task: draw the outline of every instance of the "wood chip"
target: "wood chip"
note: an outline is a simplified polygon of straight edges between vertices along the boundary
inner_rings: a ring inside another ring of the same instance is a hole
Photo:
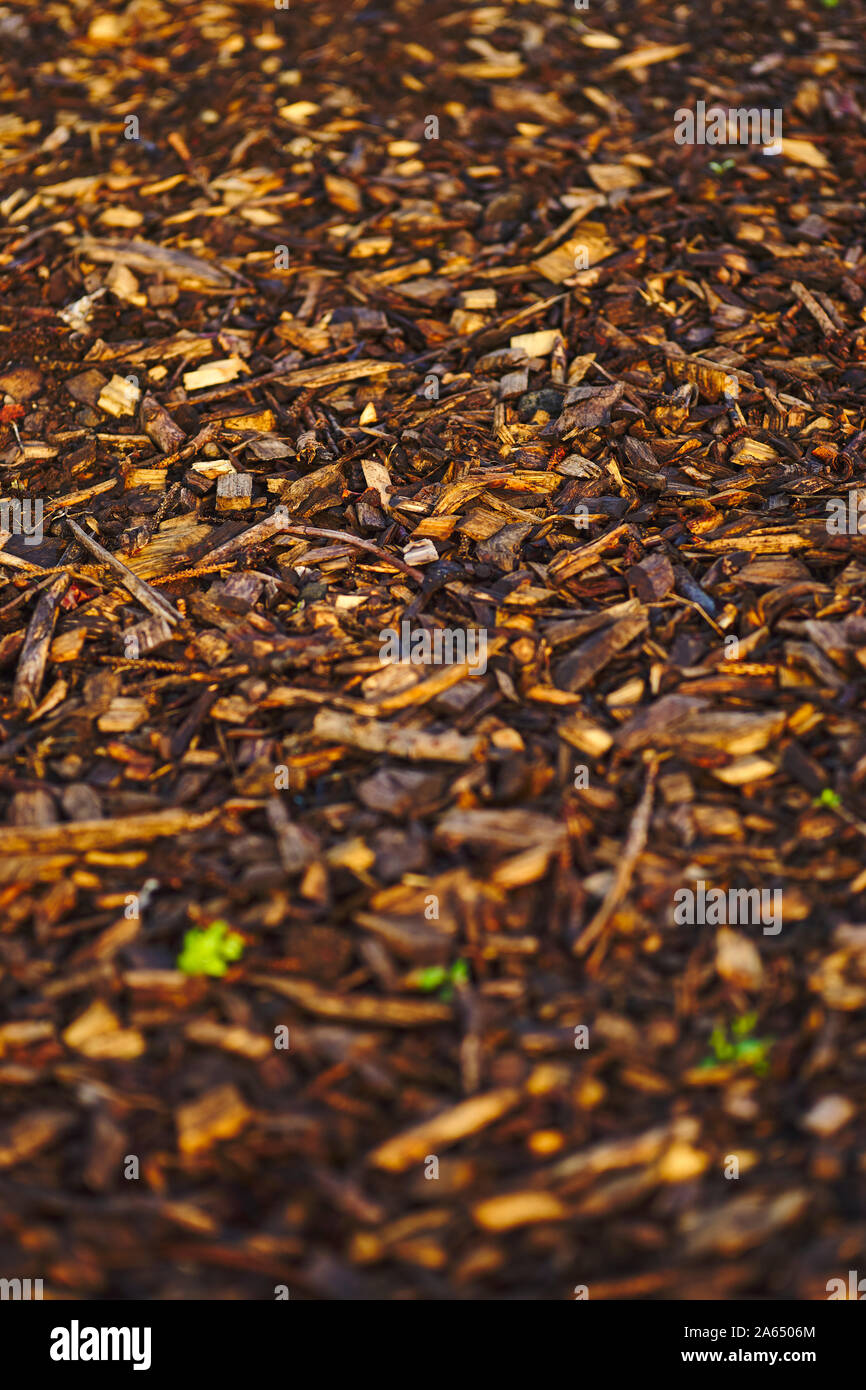
[[[179,1107],[176,1111],[179,1150],[183,1155],[192,1156],[208,1151],[218,1142],[236,1138],[253,1119],[253,1113],[244,1101],[236,1086],[227,1084],[211,1089],[194,1100]]]

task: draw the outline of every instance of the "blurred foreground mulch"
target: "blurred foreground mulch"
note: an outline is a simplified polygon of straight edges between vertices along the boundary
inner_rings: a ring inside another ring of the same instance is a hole
[[[0,1274],[44,1277],[47,1295],[89,1298],[320,1298],[599,1298],[817,1298],[863,1256],[866,1057],[866,721],[866,539],[858,529],[866,431],[862,2],[721,4],[417,4],[65,3],[0,7],[0,467],[5,508],[0,565]],[[697,103],[784,112],[782,150],[675,143],[675,111]],[[783,921],[677,923],[676,893],[779,892]],[[380,659],[384,632],[483,639],[482,658],[414,665]],[[178,970],[225,928],[237,947],[220,976]],[[43,526],[20,533],[38,503]]]

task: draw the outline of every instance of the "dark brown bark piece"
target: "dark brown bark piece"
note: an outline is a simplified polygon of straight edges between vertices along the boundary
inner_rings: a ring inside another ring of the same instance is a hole
[[[673,568],[667,557],[660,554],[647,557],[636,565],[632,566],[625,574],[629,583],[634,586],[638,598],[646,604],[664,598],[675,585],[675,577]]]
[[[554,677],[557,685],[564,690],[579,691],[592,682],[601,671],[633,641],[647,629],[648,619],[645,614],[639,613],[622,619],[590,638],[558,663],[554,670]]]
[[[13,704],[20,710],[29,710],[36,706],[46,667],[50,643],[58,613],[58,606],[70,582],[68,575],[62,574],[57,576],[43,592],[36,605],[19,659],[12,695]]]

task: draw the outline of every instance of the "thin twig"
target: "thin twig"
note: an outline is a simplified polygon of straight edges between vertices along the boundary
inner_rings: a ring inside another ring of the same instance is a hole
[[[169,622],[175,624],[182,622],[183,617],[164,596],[155,590],[131,571],[116,557],[102,547],[99,543],[68,516],[64,519],[76,539],[109,569],[132,595],[150,612],[156,616],[165,618]]]
[[[825,338],[834,338],[839,331],[826,312],[811,293],[801,282],[795,280],[790,284],[791,291],[820,327]]]
[[[574,954],[584,955],[601,936],[628,889],[637,862],[646,844],[648,833],[658,764],[654,757],[649,765],[643,794],[632,818],[628,833],[613,881],[601,905],[591,921],[574,944]],[[589,965],[594,967],[596,960],[595,954]]]
[[[286,522],[279,515],[275,514],[244,531],[202,557],[210,565],[215,564],[273,538],[277,534],[293,535],[318,539],[327,539],[353,546],[366,551],[404,573],[418,583],[422,583],[424,579],[423,573],[374,543],[345,532]]]

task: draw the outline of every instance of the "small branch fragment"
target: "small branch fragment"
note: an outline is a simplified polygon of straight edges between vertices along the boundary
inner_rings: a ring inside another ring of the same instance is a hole
[[[657,769],[657,763],[654,759],[650,764],[643,794],[632,819],[622,855],[613,882],[596,914],[573,946],[575,954],[584,955],[602,934],[626,893],[638,859],[645,848],[649,827]]]
[[[68,516],[64,519],[77,540],[108,568],[140,603],[155,616],[164,618],[170,623],[175,624],[183,621],[182,616],[164,596],[160,594],[126,567],[118,558],[106,550],[88,533]]]
[[[19,661],[13,691],[13,702],[18,709],[27,710],[36,707],[39,692],[42,682],[60,601],[70,583],[68,574],[59,574],[42,593],[36,605]]]
[[[794,280],[791,284],[791,289],[795,296],[816,321],[821,329],[824,338],[831,338],[837,335],[839,331],[826,312],[807,288],[801,282]]]

